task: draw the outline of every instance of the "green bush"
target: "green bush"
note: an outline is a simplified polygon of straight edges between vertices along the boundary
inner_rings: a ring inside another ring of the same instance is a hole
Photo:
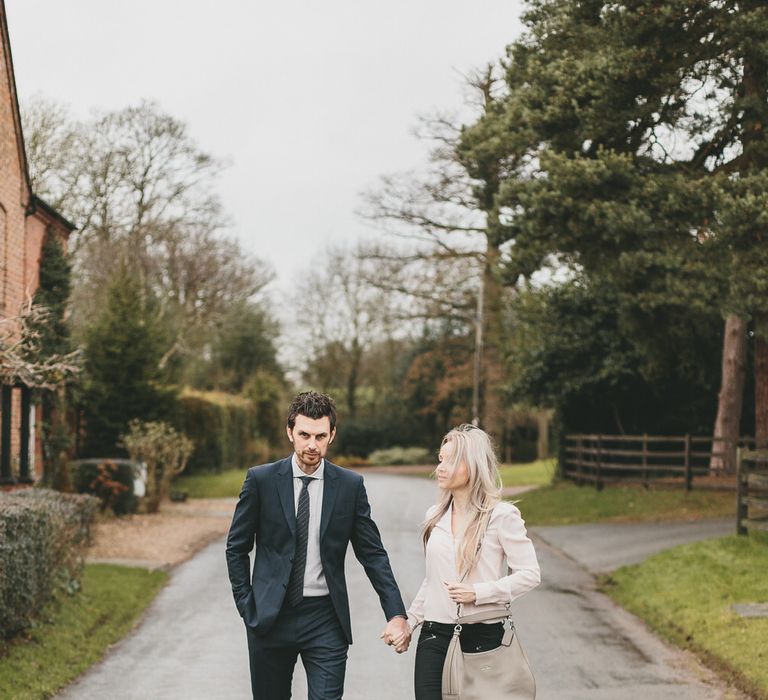
[[[402,427],[393,418],[382,415],[374,418],[358,417],[341,420],[338,429],[338,433],[333,447],[338,453],[363,457],[368,457],[372,452],[383,450],[394,447],[394,440],[402,437]]]
[[[102,512],[110,507],[116,516],[135,513],[137,509],[138,499],[134,492],[134,482],[137,464],[129,460],[121,459],[89,459],[70,463],[70,473],[73,487],[76,492],[90,494],[99,498]]]
[[[179,414],[176,426],[194,441],[195,447],[186,469],[187,474],[203,471],[219,471],[225,468],[248,466],[266,461],[263,441],[259,439],[257,424],[257,412],[253,402],[245,398],[221,392],[205,392],[186,389],[181,395],[179,402]]]
[[[433,453],[424,448],[416,447],[392,447],[392,448],[377,450],[371,453],[368,457],[368,463],[372,465],[412,465],[431,464],[435,459]]]
[[[85,551],[90,539],[90,528],[98,503],[98,499],[85,495],[64,494],[44,489],[26,489],[6,494],[0,494],[0,636],[7,638],[29,627],[33,622],[35,616],[50,599],[57,585],[71,593],[78,589]]]

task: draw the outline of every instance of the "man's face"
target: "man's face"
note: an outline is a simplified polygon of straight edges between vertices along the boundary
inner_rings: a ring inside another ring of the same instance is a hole
[[[328,448],[335,436],[335,428],[331,430],[329,417],[314,419],[301,415],[297,415],[293,429],[287,427],[288,438],[292,442],[299,464],[303,471],[311,474],[317,469],[322,458],[326,455]]]

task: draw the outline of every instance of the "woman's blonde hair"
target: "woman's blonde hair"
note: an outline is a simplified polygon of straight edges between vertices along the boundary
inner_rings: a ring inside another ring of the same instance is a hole
[[[440,447],[452,441],[454,448],[447,465],[450,475],[454,474],[456,470],[463,461],[467,465],[469,494],[467,522],[458,563],[459,574],[463,576],[469,572],[476,563],[482,539],[493,508],[501,499],[502,483],[498,468],[498,459],[490,437],[485,431],[470,424],[463,424],[445,434]],[[423,543],[425,548],[434,527],[448,510],[452,502],[452,494],[446,489],[438,502],[435,514],[425,522],[423,532]]]

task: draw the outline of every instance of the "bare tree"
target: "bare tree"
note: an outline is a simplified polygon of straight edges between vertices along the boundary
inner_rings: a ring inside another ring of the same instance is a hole
[[[64,354],[50,354],[44,357],[41,351],[41,334],[39,329],[49,316],[49,311],[45,306],[33,304],[30,297],[24,304],[17,315],[0,318],[0,380],[7,385],[22,384],[30,388],[49,390],[57,390],[65,383],[78,375],[82,369],[81,352],[77,350]]]
[[[84,136],[80,127],[65,106],[37,95],[27,103],[22,113],[28,167],[33,191],[55,208],[74,220],[80,218],[77,207],[82,198],[84,171],[82,158],[86,151]]]
[[[510,170],[510,164],[489,149],[474,149],[460,120],[446,114],[422,119],[417,135],[428,140],[432,146],[428,167],[421,173],[410,172],[382,178],[379,188],[365,194],[361,215],[383,229],[392,238],[411,242],[409,247],[372,246],[366,254],[378,263],[379,275],[370,281],[384,289],[411,297],[412,313],[434,318],[447,316],[465,322],[468,332],[474,327],[476,334],[476,398],[482,394],[482,408],[475,413],[478,422],[488,419],[498,424],[501,398],[489,385],[489,378],[499,374],[503,327],[501,319],[502,297],[509,292],[504,290],[499,278],[499,265],[506,239],[495,199],[500,181]],[[483,116],[500,108],[500,86],[495,67],[490,66],[468,77],[467,82],[476,107],[474,116],[481,125]]]
[[[157,308],[169,333],[169,344],[161,362],[164,367],[175,355],[200,351],[211,327],[220,322],[228,306],[236,301],[254,299],[274,275],[266,262],[245,253],[237,242],[223,233],[226,222],[214,184],[224,164],[200,149],[191,138],[184,123],[161,111],[155,103],[147,102],[120,110],[99,114],[84,122],[72,120],[65,108],[39,98],[30,102],[24,111],[25,134],[30,148],[30,168],[35,189],[80,227],[69,243],[73,259],[72,321],[76,338],[91,321],[116,269],[123,263],[160,302]]]
[[[394,300],[385,292],[369,283],[371,263],[357,250],[338,246],[327,250],[318,268],[305,272],[295,290],[292,307],[296,312],[293,343],[301,353],[302,373],[307,381],[325,389],[335,389],[343,392],[347,414],[350,418],[356,415],[358,404],[358,393],[365,354],[379,341],[403,332],[400,319],[392,310]]]

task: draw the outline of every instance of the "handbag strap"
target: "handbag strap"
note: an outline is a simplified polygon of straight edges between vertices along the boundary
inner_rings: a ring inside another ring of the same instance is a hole
[[[510,613],[509,606],[501,608],[497,608],[481,611],[458,617],[456,621],[457,625],[474,623],[491,621],[492,620],[503,620],[511,617]]]
[[[483,531],[478,541],[477,547],[475,551],[475,560],[476,560],[480,552],[485,535],[489,526],[493,511],[493,508],[487,515],[483,524]],[[460,624],[462,620],[461,611],[462,604],[457,602],[456,609],[457,624]],[[461,577],[458,582],[462,583],[469,573],[469,570],[466,570]],[[469,622],[466,618],[464,621]],[[491,620],[495,618],[487,618]],[[466,616],[467,618],[473,616]],[[477,615],[478,613],[473,614]]]
[[[515,626],[511,617],[509,603],[503,608],[498,608],[477,612],[464,616],[459,616],[455,625],[453,634],[454,638],[459,637],[461,633],[463,624],[486,622],[493,620],[503,620],[505,628],[501,643],[504,647],[510,647],[515,634]]]

